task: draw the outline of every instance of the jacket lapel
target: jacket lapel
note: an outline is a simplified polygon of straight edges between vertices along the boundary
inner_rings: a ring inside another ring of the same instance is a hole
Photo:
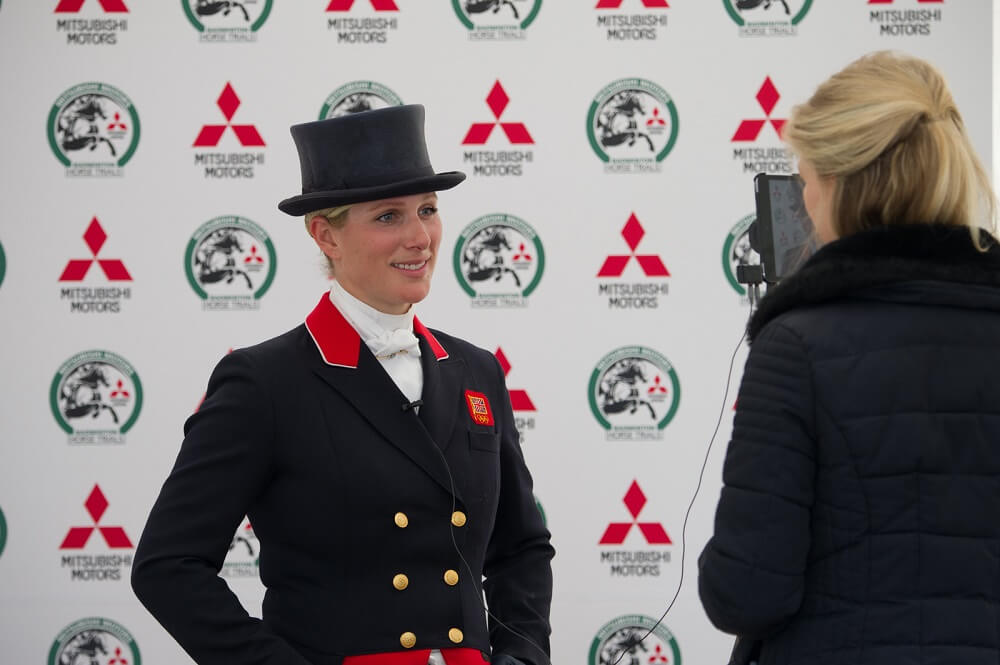
[[[314,343],[315,349],[306,349],[310,364],[315,374],[336,391],[360,413],[365,420],[391,444],[409,458],[450,493],[452,488],[439,451],[435,449],[434,440],[412,409],[403,409],[406,399],[378,361],[361,341],[360,337],[325,294],[319,304],[306,320],[306,328]],[[338,414],[331,412],[331,419],[335,422]],[[421,338],[421,350],[423,355],[425,341]],[[426,353],[435,358],[429,346]],[[425,396],[427,382],[425,368]]]
[[[421,350],[421,362],[423,370],[423,388],[421,397],[422,405],[419,412],[419,419],[425,425],[430,437],[444,453],[448,448],[460,403],[459,396],[464,365],[460,360],[450,357],[439,358],[434,352],[433,345],[430,340],[437,341],[426,329],[418,334]]]

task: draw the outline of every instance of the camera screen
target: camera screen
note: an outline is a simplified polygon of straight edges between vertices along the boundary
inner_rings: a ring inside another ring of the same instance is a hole
[[[802,185],[798,178],[773,178],[767,182],[770,205],[770,216],[776,277],[781,278],[795,271],[816,250],[813,232],[813,224],[805,209],[802,196]]]

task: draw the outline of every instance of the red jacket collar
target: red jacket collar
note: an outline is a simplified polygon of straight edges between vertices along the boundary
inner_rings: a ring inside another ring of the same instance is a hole
[[[357,368],[361,344],[361,337],[330,300],[329,294],[324,294],[320,301],[311,313],[306,317],[305,325],[324,361],[330,365],[351,368]],[[426,340],[437,360],[443,360],[449,357],[448,353],[428,329],[414,316],[413,326],[415,332]]]

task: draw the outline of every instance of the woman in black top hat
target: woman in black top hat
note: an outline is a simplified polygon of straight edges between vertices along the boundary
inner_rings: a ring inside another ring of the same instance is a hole
[[[278,204],[285,213],[305,216],[307,229],[328,259],[334,283],[302,325],[275,339],[227,355],[213,372],[202,408],[188,420],[179,457],[153,508],[136,553],[131,584],[142,602],[199,664],[366,665],[481,665],[485,662],[547,664],[552,546],[533,497],[531,478],[523,460],[502,370],[491,353],[423,325],[410,307],[427,296],[442,234],[435,192],[457,186],[466,177],[460,172],[434,173],[426,153],[422,106],[399,106],[291,127],[302,169],[303,192]],[[261,543],[259,574],[267,589],[260,621],[249,616],[218,574],[242,516],[248,516]],[[486,620],[482,600],[484,592],[491,619]]]

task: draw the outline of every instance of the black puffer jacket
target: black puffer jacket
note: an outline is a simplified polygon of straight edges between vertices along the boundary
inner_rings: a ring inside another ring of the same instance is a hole
[[[898,226],[861,233],[826,245],[797,273],[769,291],[749,326],[753,342],[742,383],[713,536],[700,558],[699,592],[708,616],[720,630],[740,635],[732,662],[749,662],[750,651],[758,649],[760,665],[996,665],[1000,660],[1000,247],[977,252],[966,230],[922,225]]]

